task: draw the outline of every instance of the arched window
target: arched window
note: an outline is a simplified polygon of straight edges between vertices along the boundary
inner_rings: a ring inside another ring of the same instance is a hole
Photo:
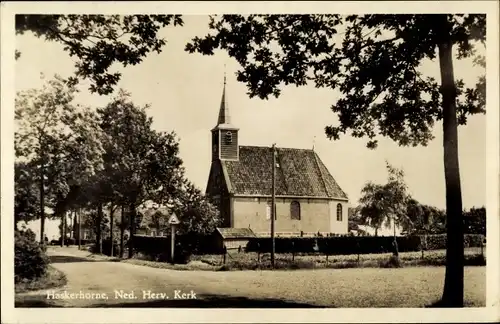
[[[233,143],[232,142],[232,133],[231,131],[227,131],[225,134],[225,140],[227,144]]]
[[[337,205],[337,221],[342,221],[342,206],[339,202]]]
[[[301,216],[300,203],[297,201],[292,201],[290,205],[290,211],[291,219],[298,220],[302,219],[301,218]]]

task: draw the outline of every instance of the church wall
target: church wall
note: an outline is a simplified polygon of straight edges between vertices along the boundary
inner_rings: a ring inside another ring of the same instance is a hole
[[[348,234],[348,209],[349,205],[348,202],[342,201],[334,201],[329,201],[330,217],[330,232],[334,233],[343,234]],[[342,217],[341,221],[338,221],[337,214],[338,204],[342,205]]]
[[[276,198],[276,210],[277,218],[275,222],[275,232],[289,232],[300,233],[300,231],[308,233],[318,233],[316,232],[328,233],[332,232],[337,233],[347,233],[347,222],[339,222],[332,227],[331,214],[331,205],[329,200],[323,199],[304,199]],[[231,227],[242,228],[250,227],[256,233],[270,232],[270,224],[271,220],[267,216],[269,211],[267,203],[268,198],[253,198],[233,197],[234,211],[234,221]],[[300,202],[301,220],[291,219],[290,205],[293,200]],[[347,207],[345,211],[347,214]]]
[[[213,162],[210,172],[209,179],[206,192],[207,195],[215,205],[218,208],[222,222],[221,227],[231,227],[231,217],[230,208],[231,202],[223,174],[221,164],[219,160]]]
[[[217,160],[219,157],[219,148],[218,141],[219,143],[218,131],[212,131],[212,161]]]

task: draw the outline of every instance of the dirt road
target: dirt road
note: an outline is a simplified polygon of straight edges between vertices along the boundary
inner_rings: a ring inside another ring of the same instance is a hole
[[[423,307],[431,301],[439,299],[444,278],[444,267],[391,269],[335,269],[280,271],[238,271],[222,272],[200,271],[179,271],[153,268],[125,263],[88,259],[84,252],[69,248],[57,248],[48,251],[53,266],[66,274],[68,282],[65,287],[51,290],[26,293],[16,295],[16,307]],[[466,297],[484,304],[485,300],[485,267],[468,267],[465,272]]]

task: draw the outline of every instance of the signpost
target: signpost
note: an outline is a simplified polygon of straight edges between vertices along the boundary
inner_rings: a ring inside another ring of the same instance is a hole
[[[173,264],[174,262],[174,257],[175,239],[175,226],[181,223],[175,214],[176,213],[172,213],[168,221],[168,223],[171,227],[171,259]]]

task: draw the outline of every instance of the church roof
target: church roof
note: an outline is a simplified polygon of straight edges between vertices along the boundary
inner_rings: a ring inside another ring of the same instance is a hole
[[[221,101],[219,111],[217,122],[217,124],[214,129],[237,129],[231,123],[231,119],[228,102],[227,100],[226,89],[226,78],[224,75],[224,83]]]
[[[276,148],[277,154],[276,161],[279,166],[276,170],[276,196],[284,196],[341,199],[346,200],[347,196],[342,190],[316,153],[310,149]],[[227,175],[228,186],[233,194],[240,195],[271,196],[272,192],[272,151],[270,147],[246,146],[239,146],[239,161],[222,160],[224,171]]]
[[[217,228],[217,230],[224,239],[237,238],[251,238],[256,237],[256,236],[253,231],[249,228]]]

